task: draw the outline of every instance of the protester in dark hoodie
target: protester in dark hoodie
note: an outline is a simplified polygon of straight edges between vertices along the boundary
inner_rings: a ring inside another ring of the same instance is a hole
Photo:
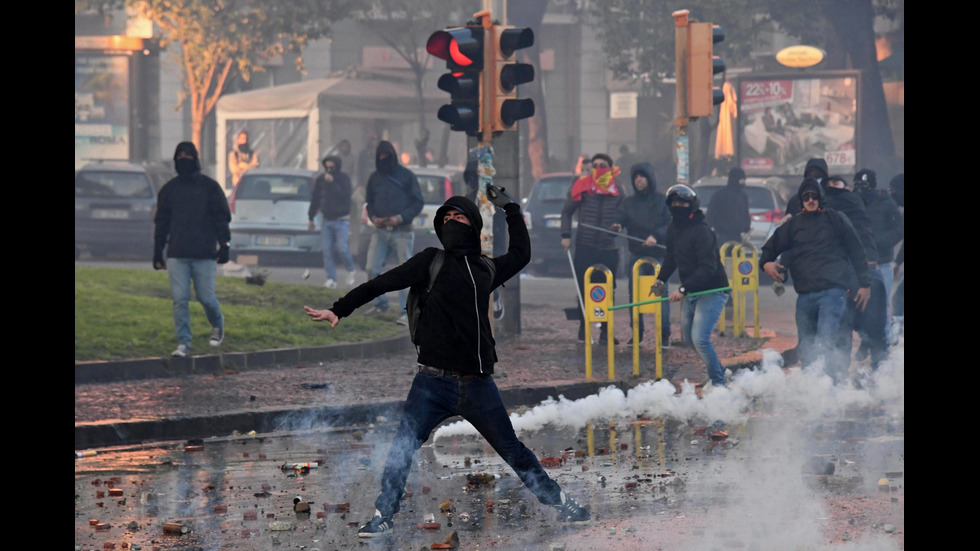
[[[177,176],[163,186],[158,195],[155,223],[153,267],[158,270],[167,268],[173,300],[173,316],[178,345],[171,355],[179,357],[187,356],[190,352],[192,336],[189,309],[190,290],[192,281],[196,296],[203,307],[211,328],[209,344],[216,347],[222,343],[224,334],[224,319],[215,292],[216,264],[228,263],[230,250],[230,209],[225,195],[218,182],[200,173],[199,155],[193,142],[181,142],[176,147],[174,159]]]
[[[481,256],[480,234],[482,219],[477,205],[464,197],[451,197],[437,211],[434,221],[435,232],[444,247],[443,262],[428,294],[420,298],[421,312],[415,326],[419,368],[407,397],[399,427],[388,455],[374,517],[358,531],[360,537],[379,537],[393,528],[392,516],[397,513],[415,452],[441,422],[458,415],[469,421],[512,468],[540,502],[558,508],[560,521],[587,522],[591,515],[564,493],[556,482],[547,475],[534,453],[523,445],[517,437],[492,375],[497,357],[488,314],[489,298],[493,290],[518,273],[530,260],[530,240],[519,206],[501,191],[493,193],[492,188],[488,194],[495,206],[505,211],[510,244],[506,254],[489,259]],[[304,308],[313,321],[325,321],[336,327],[340,319],[349,316],[358,307],[387,292],[411,287],[414,293],[423,293],[429,283],[430,269],[439,249],[427,248],[404,263],[353,289],[327,310]]]
[[[807,161],[803,173],[803,179],[813,179],[820,185],[822,190],[826,189],[827,179],[829,176],[829,170],[826,161],[822,158],[812,158]],[[803,206],[797,194],[791,197],[787,205],[787,214],[794,215],[798,213],[802,210]]]
[[[348,273],[346,285],[351,286],[355,283],[355,266],[349,249],[351,200],[352,191],[350,179],[342,170],[342,160],[340,156],[328,155],[321,161],[325,171],[318,175],[315,181],[308,212],[308,227],[311,231],[315,229],[315,218],[317,213],[321,214],[322,255],[327,278],[324,287],[336,289],[338,277],[334,259],[335,251],[341,255]]]
[[[823,356],[825,370],[837,383],[843,380],[844,372],[840,370],[841,363],[836,356],[836,340],[841,320],[847,308],[848,290],[856,276],[859,287],[852,298],[860,310],[864,308],[870,296],[871,278],[864,249],[856,232],[847,217],[835,210],[822,208],[822,188],[816,180],[807,178],[802,182],[797,195],[804,209],[778,227],[763,247],[759,262],[765,272],[776,281],[783,281],[783,265],[777,260],[783,252],[792,249],[793,254],[787,266],[792,277],[797,295],[796,316],[800,361],[805,368]]]
[[[668,188],[666,202],[669,206],[672,220],[667,232],[665,257],[655,285],[657,295],[665,296],[666,283],[676,269],[679,274],[681,285],[669,295],[670,302],[682,301],[681,324],[683,341],[692,346],[705,364],[710,383],[707,387],[726,387],[724,370],[711,342],[711,332],[731,294],[725,290],[687,297],[688,294],[714,290],[728,287],[728,279],[719,255],[719,246],[715,234],[707,224],[696,192],[686,185],[678,184]]]
[[[372,235],[367,256],[367,277],[372,278],[381,273],[389,255],[394,255],[398,265],[402,264],[413,255],[414,243],[413,221],[423,208],[424,201],[416,175],[398,163],[396,151],[389,141],[379,141],[376,151],[376,169],[368,179],[365,195],[367,213],[376,229]],[[405,313],[406,293],[404,289],[399,292],[399,310],[401,314],[397,322],[402,325],[407,325],[408,321]],[[375,298],[371,312],[386,312],[389,306],[387,297],[382,294]]]
[[[731,242],[747,242],[748,236],[751,230],[751,220],[749,210],[749,200],[745,191],[746,175],[742,168],[734,167],[729,170],[727,185],[713,194],[711,198],[707,209],[706,220],[708,224],[714,231],[720,244]]]
[[[670,213],[665,196],[656,190],[656,181],[653,168],[650,163],[642,162],[633,165],[630,170],[630,181],[635,191],[634,195],[623,199],[616,211],[614,221],[610,226],[611,230],[619,232],[625,230],[632,239],[627,242],[630,255],[628,267],[630,302],[634,302],[633,285],[633,267],[640,258],[652,258],[662,263],[664,258],[667,229],[670,223]],[[669,303],[663,303],[662,316],[661,346],[669,349],[670,337],[670,314]],[[641,342],[644,334],[644,322],[642,314],[635,329]],[[653,268],[649,265],[643,265],[645,271]],[[645,299],[653,297],[640,296]]]

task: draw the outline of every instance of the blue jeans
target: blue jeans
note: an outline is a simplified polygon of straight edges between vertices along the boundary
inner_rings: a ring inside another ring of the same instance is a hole
[[[723,367],[711,342],[711,334],[714,327],[717,323],[722,311],[728,300],[729,292],[717,292],[693,297],[684,298],[682,302],[681,321],[682,338],[684,342],[692,345],[699,356],[706,366],[708,376],[713,386],[726,386]]]
[[[382,273],[384,266],[389,255],[394,255],[398,265],[404,264],[413,254],[414,236],[414,231],[382,230],[376,229],[371,238],[367,256],[367,266],[368,278],[371,279]],[[380,310],[384,311],[388,309],[389,301],[383,293],[373,301],[373,305]],[[399,293],[400,312],[405,310],[407,295],[407,289],[401,289]]]
[[[334,257],[335,250],[340,253],[344,261],[347,271],[353,274],[356,269],[349,249],[350,219],[330,220],[323,219],[321,227],[324,267],[329,279],[337,280],[337,275]]]
[[[806,366],[812,363],[822,356],[825,362],[827,372],[837,381],[838,374],[839,359],[835,357],[835,342],[839,328],[847,307],[847,295],[844,289],[834,288],[825,290],[798,294],[796,306],[796,319],[801,365]]]
[[[473,425],[501,457],[511,466],[522,481],[541,503],[548,505],[560,504],[560,487],[544,470],[536,456],[517,437],[492,375],[463,379],[452,375],[420,370],[414,380],[405,403],[400,425],[388,454],[383,476],[381,493],[376,501],[376,508],[384,518],[389,518],[399,510],[401,497],[412,463],[415,452],[429,437],[431,432],[444,420],[457,415],[461,416]]]
[[[203,307],[207,318],[212,328],[223,328],[223,316],[215,292],[216,260],[211,259],[167,258],[167,267],[173,301],[173,316],[178,344],[190,346],[192,337],[190,325],[189,304],[191,283],[193,282],[196,297]]]

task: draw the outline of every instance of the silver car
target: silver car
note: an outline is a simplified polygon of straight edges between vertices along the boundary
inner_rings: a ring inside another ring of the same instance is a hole
[[[748,177],[746,181],[745,191],[749,200],[749,209],[751,221],[751,229],[750,240],[755,247],[760,250],[762,246],[775,230],[779,223],[785,215],[786,207],[786,202],[781,195],[781,190],[786,186],[781,178],[768,178]],[[724,188],[727,184],[727,178],[717,177],[706,177],[697,181],[693,186],[699,197],[702,210],[707,213],[711,198],[714,192]]]
[[[254,255],[268,259],[275,258],[279,262],[299,261],[310,262],[322,255],[322,241],[320,232],[308,230],[308,211],[315,179],[318,173],[312,170],[280,168],[255,168],[244,174],[228,200],[232,211],[231,234],[231,253],[236,258],[240,255]]]

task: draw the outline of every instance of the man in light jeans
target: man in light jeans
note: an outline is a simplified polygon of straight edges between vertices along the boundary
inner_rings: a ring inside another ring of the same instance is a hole
[[[713,386],[726,387],[724,369],[711,342],[711,334],[730,296],[729,292],[717,292],[704,295],[682,298],[681,321],[681,329],[683,341],[692,344],[697,354],[705,365],[708,377]]]
[[[168,258],[166,262],[173,301],[173,316],[177,339],[181,346],[185,344],[189,350],[192,337],[189,308],[191,282],[193,285],[196,297],[203,307],[207,319],[211,327],[221,330],[217,333],[213,331],[210,342],[213,347],[219,345],[223,337],[224,319],[215,291],[216,263],[214,259]]]
[[[395,258],[395,262],[391,265],[401,265],[413,255],[414,245],[414,233],[411,226],[377,228],[372,236],[367,253],[367,266],[368,278],[372,279],[381,273],[386,263],[386,259],[392,254]],[[386,311],[389,307],[389,301],[386,295],[382,294],[374,300],[373,307],[380,311]],[[399,297],[399,311],[405,312],[407,297],[407,289],[398,290]],[[405,321],[402,325],[407,325],[407,314],[401,314]],[[401,316],[398,322],[401,323]]]

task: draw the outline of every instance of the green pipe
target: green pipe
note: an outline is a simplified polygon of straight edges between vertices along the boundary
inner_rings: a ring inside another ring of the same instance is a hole
[[[669,297],[661,297],[661,298],[640,302],[633,303],[610,307],[610,310],[616,310],[636,306],[657,303],[669,300]],[[725,286],[727,287],[713,289],[697,292],[688,293],[684,298],[693,297],[718,292],[731,291],[731,286]]]

